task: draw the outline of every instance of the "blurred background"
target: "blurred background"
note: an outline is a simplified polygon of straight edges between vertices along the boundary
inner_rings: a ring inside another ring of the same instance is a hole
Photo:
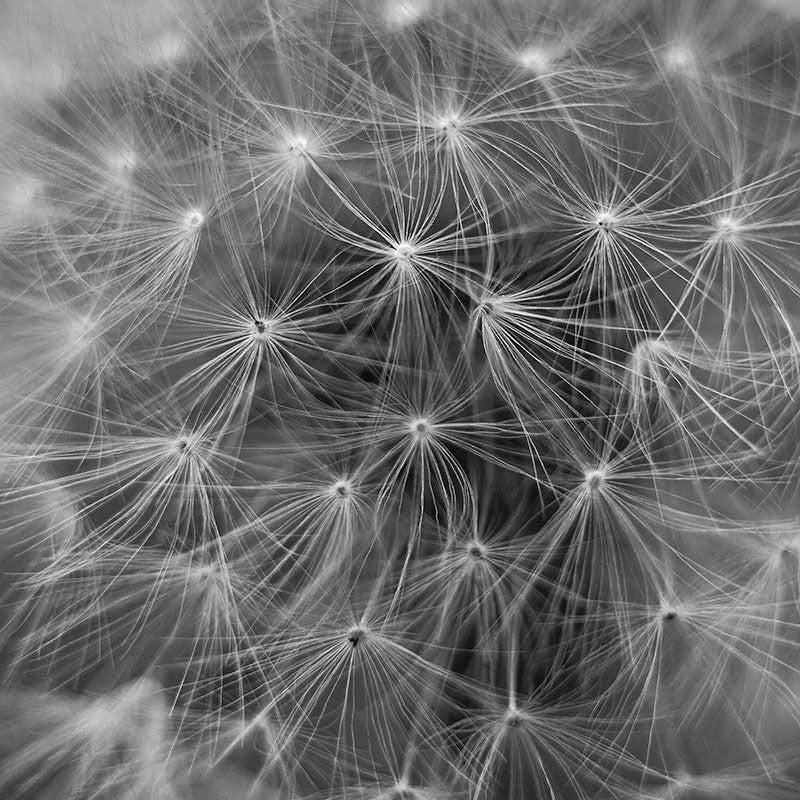
[[[0,4],[0,134],[5,129],[16,111],[42,101],[74,81],[88,83],[107,78],[110,73],[135,66],[156,66],[159,61],[172,61],[180,56],[200,22],[205,0],[89,0],[3,0]]]

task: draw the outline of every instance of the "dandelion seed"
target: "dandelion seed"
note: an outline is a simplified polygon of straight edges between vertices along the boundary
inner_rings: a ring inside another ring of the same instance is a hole
[[[473,797],[483,800],[523,797],[532,790],[535,797],[555,800],[567,794],[576,797],[590,797],[590,785],[602,775],[601,760],[611,758],[615,748],[609,745],[603,751],[590,741],[597,734],[589,732],[590,724],[579,715],[570,715],[566,708],[560,714],[557,709],[540,707],[533,696],[520,704],[505,704],[504,708],[499,707],[499,702],[487,713],[468,720],[455,728],[463,727],[470,735],[462,759],[473,786]]]
[[[421,740],[442,733],[442,723],[420,698],[429,694],[427,687],[439,686],[447,672],[415,653],[413,642],[406,642],[399,634],[398,625],[381,613],[377,616],[364,617],[353,625],[338,625],[330,619],[319,620],[313,638],[302,630],[290,631],[269,646],[277,669],[272,687],[278,709],[285,708],[287,730],[298,730],[309,724],[317,736],[325,735],[329,744],[316,750],[325,762],[329,789],[333,777],[341,785],[342,758],[358,751],[363,757],[356,756],[364,775],[376,761],[393,764],[403,751],[388,734],[395,730],[408,731],[411,740]],[[303,698],[301,708],[293,698]]]

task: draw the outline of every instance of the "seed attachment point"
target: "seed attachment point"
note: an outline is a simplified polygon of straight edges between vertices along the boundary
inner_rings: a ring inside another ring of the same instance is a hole
[[[123,147],[116,150],[108,150],[103,155],[103,160],[112,180],[122,183],[126,183],[132,179],[139,162],[137,155],[131,148]]]
[[[588,471],[584,477],[584,485],[589,492],[594,493],[602,489],[606,479],[606,470],[601,468]]]
[[[357,647],[360,642],[365,638],[367,631],[359,626],[354,626],[347,631],[347,641],[351,644],[353,648]]]
[[[336,482],[331,486],[330,493],[334,498],[343,501],[349,499],[352,495],[352,486],[348,480],[343,479]]]
[[[265,316],[260,316],[253,319],[250,327],[252,339],[259,342],[267,342],[274,335],[276,328],[276,321]]]
[[[719,216],[714,222],[715,238],[719,241],[725,241],[729,242],[737,240],[741,231],[741,222],[736,216],[730,213],[726,213]]]
[[[428,438],[432,431],[433,427],[432,423],[426,417],[419,417],[412,420],[409,425],[409,429],[413,437],[419,441],[421,441]]]
[[[523,70],[539,75],[546,74],[551,68],[553,60],[551,54],[541,47],[533,45],[525,48],[517,52],[514,59]]]
[[[407,268],[411,266],[416,253],[414,246],[407,242],[403,241],[397,244],[391,251],[391,256],[394,262],[400,267]]]
[[[485,545],[475,540],[468,542],[465,549],[468,555],[473,561],[482,561],[486,559],[488,550]]]
[[[679,41],[670,44],[661,51],[661,62],[665,70],[670,73],[687,77],[694,77],[698,72],[698,61],[697,56],[693,48],[687,42]]]
[[[618,220],[612,212],[608,211],[603,211],[595,215],[593,220],[593,224],[601,233],[608,234],[612,233],[617,228]]]
[[[202,227],[205,222],[205,216],[201,210],[196,208],[193,208],[186,211],[181,218],[181,222],[184,229],[188,232],[193,232]]]

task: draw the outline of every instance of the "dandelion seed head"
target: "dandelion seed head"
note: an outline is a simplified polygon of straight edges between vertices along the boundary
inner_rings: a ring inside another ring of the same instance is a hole
[[[793,653],[782,611],[796,599],[800,543],[794,515],[767,523],[751,517],[795,495],[796,463],[796,414],[785,398],[797,385],[794,197],[797,89],[789,30],[770,48],[760,14],[722,26],[731,43],[714,53],[716,9],[646,5],[619,18],[588,3],[435,4],[433,0],[336,3],[261,0],[195,35],[185,19],[131,38],[120,76],[116,56],[33,117],[32,143],[21,141],[28,117],[12,124],[12,147],[0,184],[4,262],[0,281],[15,384],[3,390],[4,531],[14,549],[7,573],[11,614],[0,643],[22,675],[89,691],[107,679],[165,671],[170,690],[144,680],[93,705],[76,721],[83,771],[110,791],[125,758],[138,773],[129,793],[152,793],[219,743],[231,754],[235,737],[254,752],[250,788],[302,794],[389,800],[624,792],[682,795],[725,787],[717,777],[690,777],[617,732],[672,715],[703,726],[741,718],[742,731],[759,749],[776,700],[793,712],[783,655]],[[689,626],[704,635],[694,652],[720,669],[699,676],[692,658],[690,697],[673,697],[653,639],[680,639]],[[0,754],[0,791],[44,787],[56,757],[74,758],[69,741],[52,755],[23,731],[20,770],[6,783],[6,753]],[[568,673],[579,660],[587,678],[579,698]],[[713,775],[714,747],[691,768]],[[347,603],[367,604],[363,615],[333,617]],[[52,484],[61,488],[67,512],[51,509]],[[687,715],[720,697],[725,711]],[[647,698],[639,704],[624,684],[631,676]],[[735,529],[734,552],[711,551]],[[653,36],[649,81],[639,66]],[[243,765],[221,763],[220,786]],[[763,461],[743,464],[750,438]],[[737,561],[743,548],[756,550],[756,563]]]

